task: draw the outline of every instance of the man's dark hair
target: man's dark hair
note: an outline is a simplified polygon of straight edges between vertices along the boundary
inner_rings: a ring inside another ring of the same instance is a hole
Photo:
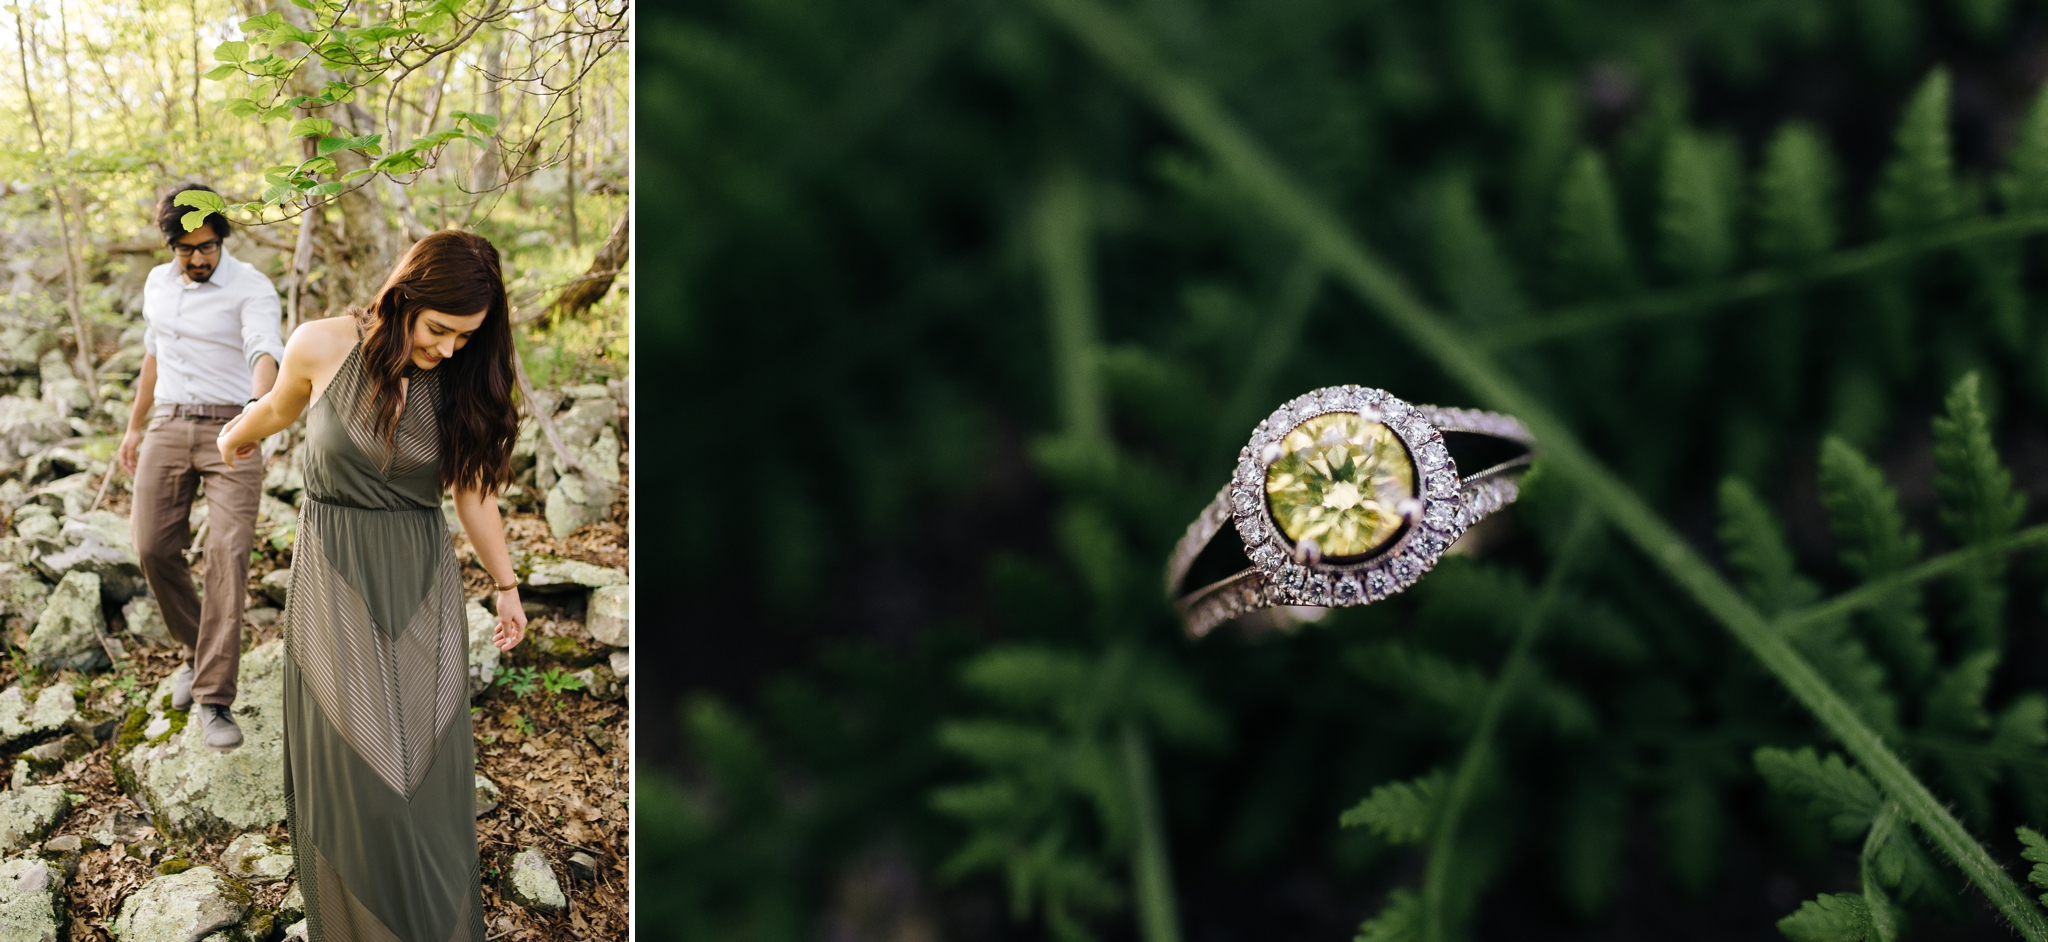
[[[156,211],[157,224],[165,236],[166,243],[172,243],[192,230],[185,229],[182,222],[184,216],[194,211],[193,207],[178,205],[174,201],[179,194],[190,191],[218,192],[205,185],[196,183],[188,183],[166,194],[159,200]],[[202,221],[223,241],[230,235],[231,225],[225,217],[218,213],[211,213]]]

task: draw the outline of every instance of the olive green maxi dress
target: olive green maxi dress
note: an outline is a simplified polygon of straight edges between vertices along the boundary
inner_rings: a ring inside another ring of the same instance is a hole
[[[408,391],[395,435],[379,435],[370,414],[372,394],[357,343],[320,399],[309,408],[302,464],[305,485],[284,622],[288,654],[284,679],[286,779],[289,819],[312,942],[484,940],[474,809],[474,754],[467,694],[466,627],[457,562],[440,506],[437,373],[407,367]]]

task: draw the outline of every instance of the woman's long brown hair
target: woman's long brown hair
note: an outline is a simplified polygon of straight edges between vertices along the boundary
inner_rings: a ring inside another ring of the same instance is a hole
[[[460,350],[437,366],[440,394],[437,413],[440,450],[439,482],[443,488],[495,491],[510,479],[510,456],[517,436],[518,419],[513,390],[515,385],[514,348],[499,255],[488,239],[473,233],[444,229],[416,242],[402,257],[366,311],[356,312],[365,329],[361,361],[372,389],[371,406],[375,430],[388,441],[394,438],[400,409],[400,380],[411,361],[416,320],[425,309],[461,317],[484,311],[485,319]]]

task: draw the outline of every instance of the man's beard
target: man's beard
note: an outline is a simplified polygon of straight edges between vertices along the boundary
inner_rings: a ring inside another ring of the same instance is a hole
[[[194,283],[205,283],[209,281],[211,276],[214,272],[214,268],[210,266],[202,269],[196,269],[188,268],[185,273],[187,278]]]

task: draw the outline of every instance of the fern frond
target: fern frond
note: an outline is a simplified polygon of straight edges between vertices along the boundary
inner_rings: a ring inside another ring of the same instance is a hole
[[[1844,440],[1831,436],[1822,443],[1818,476],[1822,501],[1841,549],[1842,563],[1866,582],[1904,570],[1921,558],[1921,537],[1907,526],[1896,492],[1880,469]],[[1918,690],[1935,668],[1937,656],[1922,610],[1921,591],[1908,585],[1895,592],[1887,603],[1874,607],[1868,612],[1882,650],[1907,687]]]
[[[1500,248],[1479,207],[1470,178],[1454,174],[1437,186],[1435,219],[1432,237],[1437,280],[1452,309],[1472,327],[1495,327],[1521,319],[1527,315],[1527,303],[1520,291],[1512,266]]]
[[[1949,129],[1950,81],[1947,71],[1938,67],[1927,76],[1908,103],[1894,137],[1895,153],[1882,171],[1882,180],[1873,198],[1876,216],[1888,234],[1910,237],[1955,221],[1965,213],[1965,203],[1954,173]]]
[[[1924,707],[1924,723],[1932,731],[1958,736],[1981,733],[1991,728],[1991,718],[1984,703],[1994,672],[2000,661],[2000,650],[1986,649],[1969,654],[1948,671],[1943,672],[1929,692]]]
[[[1968,248],[1965,257],[1975,278],[1977,300],[1991,328],[1992,335],[2009,352],[2017,352],[2023,347],[2026,331],[2027,301],[2024,290],[2020,241],[2011,239],[1984,240]]]
[[[1624,293],[1636,286],[1636,275],[1606,163],[1596,151],[1582,150],[1567,167],[1560,190],[1555,217],[1552,251],[1559,293],[1572,297],[1592,297]]]
[[[2048,213],[2048,83],[2038,92],[2018,131],[2017,138],[2007,157],[2009,169],[2001,179],[1999,188],[2006,212],[2015,215]]]
[[[1789,633],[1790,640],[1822,676],[1884,736],[1893,737],[1899,730],[1897,702],[1887,684],[1887,674],[1861,641],[1853,635],[1845,618],[1827,618],[1798,623]]]
[[[989,651],[975,657],[962,667],[961,676],[965,685],[1009,706],[1024,708],[1039,707],[1059,703],[1085,695],[1094,673],[1093,665],[1088,658],[1076,653],[1043,647],[1018,645]]]
[[[1666,146],[1661,178],[1660,261],[1672,273],[1687,281],[1702,281],[1724,273],[1734,264],[1736,250],[1734,227],[1741,165],[1731,142],[1690,132],[1673,134]]]
[[[1590,917],[1604,909],[1614,888],[1614,878],[1626,842],[1628,805],[1625,792],[1612,776],[1582,770],[1575,778],[1559,818],[1559,831],[1554,845],[1558,865],[1556,875],[1564,897],[1580,915]]]
[[[1757,182],[1759,204],[1757,249],[1766,258],[1777,263],[1795,263],[1813,258],[1835,247],[1838,235],[1835,197],[1840,175],[1824,139],[1813,126],[1795,121],[1780,128],[1769,143]]]
[[[2022,844],[2022,858],[2034,864],[2029,873],[2028,878],[2037,888],[2048,889],[2048,839],[2029,827],[2021,826],[2015,830]],[[2048,906],[2048,893],[2044,893],[2041,898],[2044,904]]]
[[[1764,746],[1755,752],[1753,761],[1759,773],[1772,789],[1788,797],[1806,802],[1810,814],[1827,824],[1838,839],[1854,837],[1868,828],[1882,807],[1881,798],[1874,784],[1860,771],[1848,765],[1838,754],[1830,753],[1823,759],[1810,746],[1794,751]]]
[[[1980,399],[1978,374],[1964,375],[1946,398],[1947,415],[1934,419],[1935,488],[1939,499],[1939,515],[1945,527],[1962,542],[1973,546],[1995,541],[2011,533],[2025,513],[2026,497],[2014,491],[2010,474],[2002,465],[1992,440],[1989,421]],[[1998,647],[2003,626],[2006,593],[2003,581],[2006,565],[2003,556],[1992,555],[1976,562],[1956,579],[1963,609],[1960,619],[1971,647]]]
[[[1819,597],[1819,589],[1797,572],[1795,559],[1775,515],[1749,485],[1738,478],[1725,478],[1719,490],[1720,518],[1719,535],[1727,551],[1728,563],[1736,572],[1747,595],[1767,615],[1776,615],[1813,602]]]
[[[1462,728],[1474,721],[1491,685],[1489,678],[1476,667],[1456,662],[1437,654],[1400,643],[1388,642],[1354,650],[1349,656],[1349,664],[1366,679],[1397,693],[1433,706],[1448,715]]]
[[[1823,894],[1815,899],[1807,901],[1796,912],[1777,922],[1778,929],[1792,942],[1863,942],[1868,939],[1875,939],[1875,928],[1863,897],[1855,894]]]
[[[1051,760],[1057,750],[1052,737],[1045,729],[1033,725],[999,720],[961,720],[944,723],[939,730],[938,739],[945,748],[984,766],[996,768],[1022,767],[1036,768]]]
[[[1388,783],[1374,788],[1368,796],[1340,815],[1339,824],[1344,827],[1365,826],[1395,845],[1421,842],[1435,825],[1436,801],[1446,782],[1446,775],[1440,768],[1414,780]]]
[[[1389,894],[1386,904],[1379,913],[1362,924],[1353,942],[1420,942],[1422,935],[1423,910],[1420,898],[1407,889],[1396,889]]]

